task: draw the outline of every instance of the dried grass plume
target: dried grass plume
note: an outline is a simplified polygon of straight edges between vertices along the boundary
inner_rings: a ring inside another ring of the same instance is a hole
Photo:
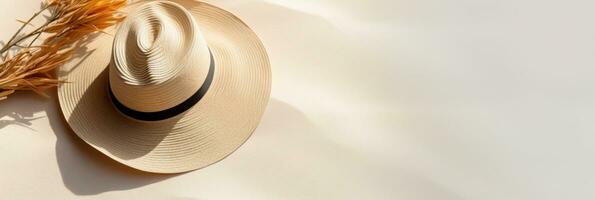
[[[46,96],[42,91],[56,86],[61,82],[54,77],[53,70],[68,61],[73,55],[73,44],[96,32],[101,32],[105,29],[121,21],[126,16],[118,10],[126,5],[127,0],[49,0],[42,3],[41,9],[26,21],[16,20],[23,24],[0,50],[0,100],[4,100],[10,95],[19,90],[31,90],[41,95]],[[36,27],[31,21],[43,14],[47,14],[45,23]],[[25,32],[26,27],[33,30]],[[43,41],[36,41],[40,38],[44,38]]]

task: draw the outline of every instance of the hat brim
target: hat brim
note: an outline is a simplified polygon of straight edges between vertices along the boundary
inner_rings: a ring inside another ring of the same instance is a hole
[[[65,119],[75,133],[88,144],[109,157],[123,164],[143,171],[157,173],[179,173],[199,169],[217,162],[228,156],[243,144],[257,127],[270,97],[271,83],[270,65],[266,51],[258,37],[245,23],[231,13],[207,3],[191,0],[172,0],[187,9],[195,18],[206,40],[215,60],[215,72],[212,84],[204,97],[189,110],[171,119],[153,122],[146,122],[128,118],[115,109],[108,94],[108,67],[111,57],[113,37],[106,34],[101,34],[91,39],[77,50],[86,52],[63,66],[58,72],[58,77],[69,82],[58,86],[59,101]],[[143,2],[129,6],[128,10],[132,9]],[[112,28],[109,33],[115,32]]]

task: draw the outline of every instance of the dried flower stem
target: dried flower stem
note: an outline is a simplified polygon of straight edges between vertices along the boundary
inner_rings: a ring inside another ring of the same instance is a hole
[[[24,23],[18,30],[0,50],[0,56],[3,60],[0,64],[0,100],[6,99],[11,94],[18,90],[30,90],[45,96],[43,90],[57,86],[61,81],[54,78],[51,71],[70,60],[74,50],[72,45],[95,32],[100,32],[122,20],[125,16],[117,11],[126,4],[126,0],[47,0],[39,11],[26,21],[18,21]],[[49,10],[50,16],[43,25],[37,27],[23,36],[19,36],[27,26],[34,26],[30,23],[40,15]],[[46,36],[42,43],[35,46],[36,42],[42,35]],[[19,48],[12,56],[10,53],[12,48]],[[26,47],[20,43],[30,40]]]
[[[34,14],[34,15],[27,20],[9,40],[5,46],[1,49],[0,50],[0,55],[4,53],[16,44],[17,44],[24,39],[28,38],[30,36],[26,36],[19,39],[18,41],[13,43],[13,41],[23,30],[27,25],[31,24],[32,20],[34,19],[49,8],[51,6],[48,4],[46,5],[44,5],[42,9]],[[6,56],[4,56],[3,59],[4,61],[6,58]]]

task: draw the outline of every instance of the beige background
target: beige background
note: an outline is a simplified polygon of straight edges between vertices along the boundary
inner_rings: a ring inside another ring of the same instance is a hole
[[[77,139],[65,124],[59,113],[55,99],[44,99],[24,92],[0,103],[0,199],[68,199],[73,198],[106,199],[436,199],[528,200],[595,199],[595,124],[595,27],[592,1],[487,0],[213,0],[211,2],[238,14],[260,35],[270,54],[274,81],[271,102],[260,127],[246,144],[224,161],[205,169],[175,176],[155,176],[132,171],[100,155]],[[38,0],[2,0],[0,4],[0,38],[7,39],[18,25],[13,18],[26,18],[38,7]]]

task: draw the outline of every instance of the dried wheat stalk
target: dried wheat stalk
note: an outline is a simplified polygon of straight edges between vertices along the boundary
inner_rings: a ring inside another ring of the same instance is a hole
[[[11,94],[18,90],[31,90],[45,97],[43,90],[57,86],[61,82],[52,75],[53,70],[68,61],[73,53],[73,45],[87,36],[111,26],[122,20],[125,16],[117,11],[126,5],[126,0],[50,0],[44,2],[42,8],[27,21],[16,20],[23,23],[21,27],[0,50],[2,61],[0,65],[0,100],[4,100]],[[42,26],[35,26],[31,25],[32,20],[46,12],[50,13],[46,21]],[[27,26],[36,27],[25,34],[21,34]],[[43,35],[45,39],[40,43],[35,41]],[[11,54],[15,48],[16,52]]]

